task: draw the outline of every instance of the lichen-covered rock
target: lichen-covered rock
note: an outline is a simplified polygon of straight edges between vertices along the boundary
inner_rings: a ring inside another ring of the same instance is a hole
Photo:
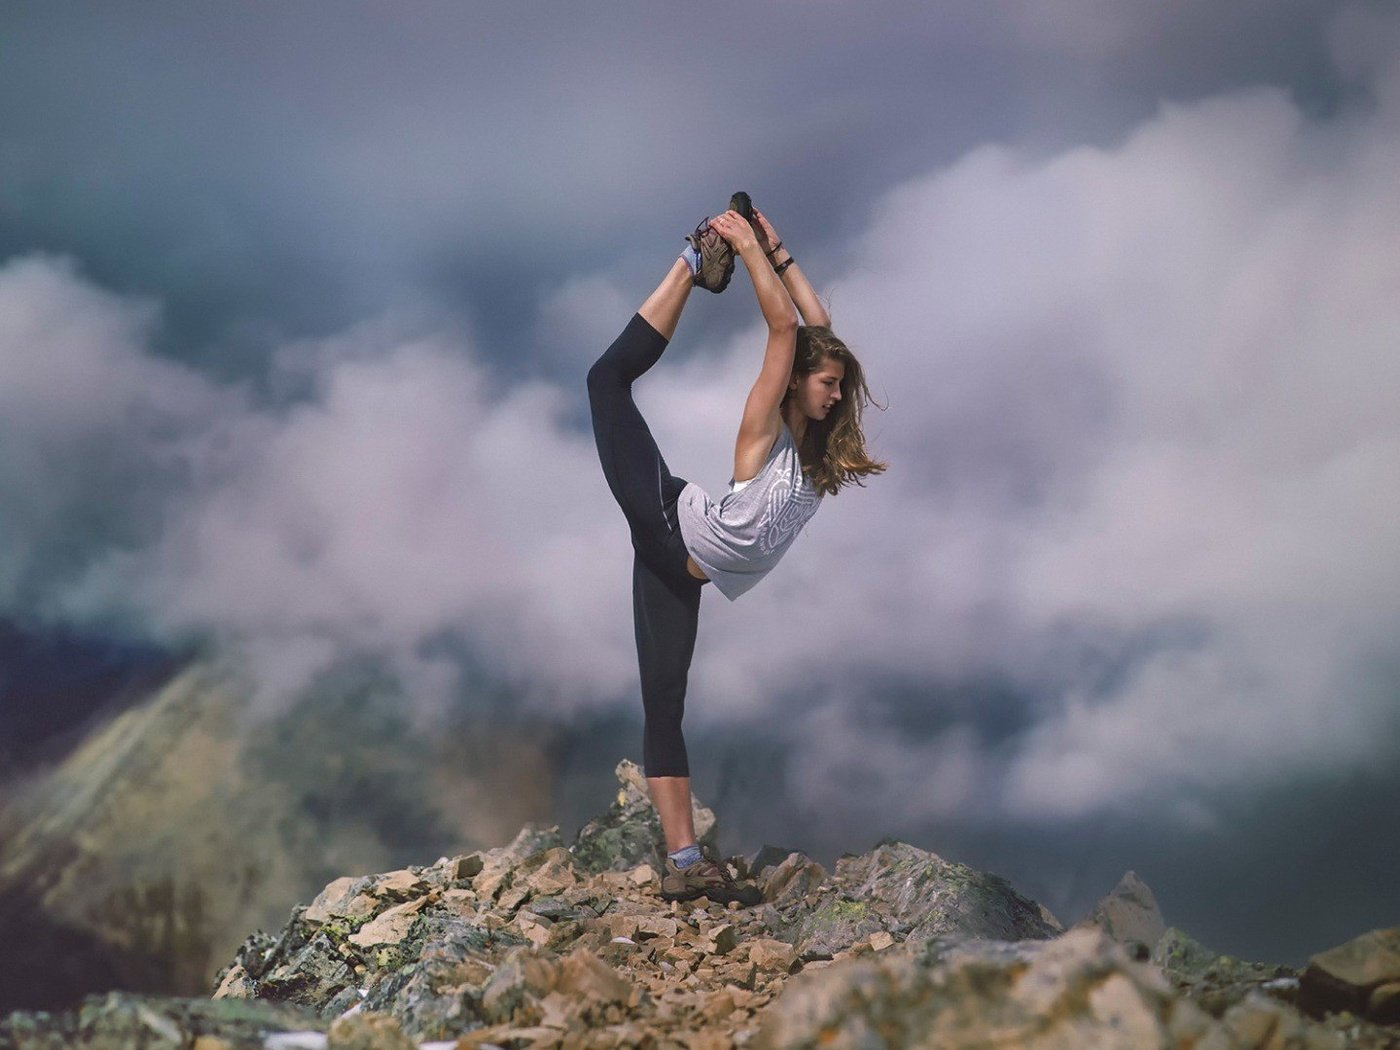
[[[1095,924],[1049,940],[1054,918],[998,879],[896,841],[839,861],[832,874],[795,851],[727,860],[742,875],[753,871],[772,899],[751,909],[708,901],[662,902],[656,862],[618,868],[619,857],[600,853],[601,870],[589,873],[578,853],[562,849],[556,828],[527,827],[507,846],[376,875],[334,880],[275,935],[254,933],[220,976],[216,999],[199,1001],[121,998],[56,1017],[17,1015],[0,1023],[0,1050],[57,1050],[79,1045],[225,1050],[285,1050],[311,1046],[398,1050],[413,1045],[440,1047],[678,1047],[706,1050],[752,1045],[760,1030],[768,1046],[882,1046],[1171,1047],[1175,1050],[1397,1049],[1397,1034],[1345,1013],[1314,1021],[1288,1004],[1298,986],[1290,971],[1220,957],[1177,931],[1168,930],[1157,944],[1161,969],[1139,960],[1142,944],[1118,945]],[[1365,991],[1368,1008],[1395,1001],[1396,985],[1368,952],[1351,976]],[[619,839],[593,838],[593,847],[638,841],[635,824]],[[236,1015],[242,1009],[285,1011],[277,1015]]]
[[[1214,952],[1176,928],[1168,928],[1158,941],[1151,958],[1177,990],[1186,995],[1212,1015],[1219,1017],[1254,992],[1285,1002],[1296,1001],[1298,984],[1296,971],[1284,966],[1245,961]]]
[[[280,1004],[256,1001],[187,999],[114,992],[86,997],[78,1009],[62,1013],[18,1012],[0,1020],[0,1046],[17,1050],[67,1050],[79,1046],[165,1050],[184,1050],[203,1038],[207,1047],[214,1037],[232,1050],[261,1050],[268,1034],[293,1030],[324,1031],[325,1022],[311,1012]]]
[[[878,933],[887,933],[896,940],[916,943],[936,938],[1046,939],[1062,932],[1048,921],[1039,905],[1017,893],[1002,879],[944,859],[901,841],[885,841],[867,853],[840,857],[831,878],[815,878],[821,867],[791,856],[769,872],[764,883],[782,889],[765,908],[765,920],[775,933],[793,943],[802,962],[836,958]]]
[[[866,901],[884,917],[891,931],[914,940],[953,936],[965,939],[1047,939],[1058,933],[1045,919],[1038,905],[1015,891],[1003,878],[943,859],[933,853],[902,842],[886,841],[864,855],[843,857],[836,863],[835,880],[847,897]]]
[[[647,862],[657,871],[662,870],[665,854],[664,836],[642,772],[633,762],[624,759],[614,770],[622,787],[605,815],[588,822],[580,830],[571,849],[578,871],[590,874],[606,871],[623,871]],[[716,827],[714,813],[693,798],[692,815],[696,834],[701,844],[713,846]]]
[[[860,939],[885,930],[884,919],[868,903],[832,895],[823,900],[819,906],[803,914],[794,931],[794,945],[798,957],[805,962],[830,958],[854,945]]]

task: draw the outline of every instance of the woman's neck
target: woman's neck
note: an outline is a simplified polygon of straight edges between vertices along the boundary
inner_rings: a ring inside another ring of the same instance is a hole
[[[800,448],[806,432],[808,420],[795,401],[788,401],[783,405],[782,410],[783,419],[792,435],[794,444]]]

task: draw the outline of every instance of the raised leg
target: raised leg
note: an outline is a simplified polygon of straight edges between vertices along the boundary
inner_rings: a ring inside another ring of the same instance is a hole
[[[669,341],[673,337],[680,317],[693,285],[693,281],[689,266],[681,258],[677,260],[660,284],[640,307],[638,313]]]

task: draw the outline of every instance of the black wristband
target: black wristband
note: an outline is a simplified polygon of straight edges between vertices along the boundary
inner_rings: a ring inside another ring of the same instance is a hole
[[[774,253],[783,248],[783,242],[780,240],[777,245],[765,252],[765,255],[771,257]]]
[[[774,273],[780,275],[795,262],[795,258],[789,254],[789,258],[781,264],[774,267]]]

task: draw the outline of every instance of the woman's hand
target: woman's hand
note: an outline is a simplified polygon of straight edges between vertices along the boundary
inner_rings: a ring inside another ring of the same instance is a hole
[[[777,244],[781,243],[781,239],[765,215],[755,207],[753,211],[755,228],[759,244],[766,254],[770,253]]]
[[[757,247],[758,241],[754,228],[738,212],[731,210],[710,219],[710,224],[730,245],[736,254],[742,254],[745,250]]]

